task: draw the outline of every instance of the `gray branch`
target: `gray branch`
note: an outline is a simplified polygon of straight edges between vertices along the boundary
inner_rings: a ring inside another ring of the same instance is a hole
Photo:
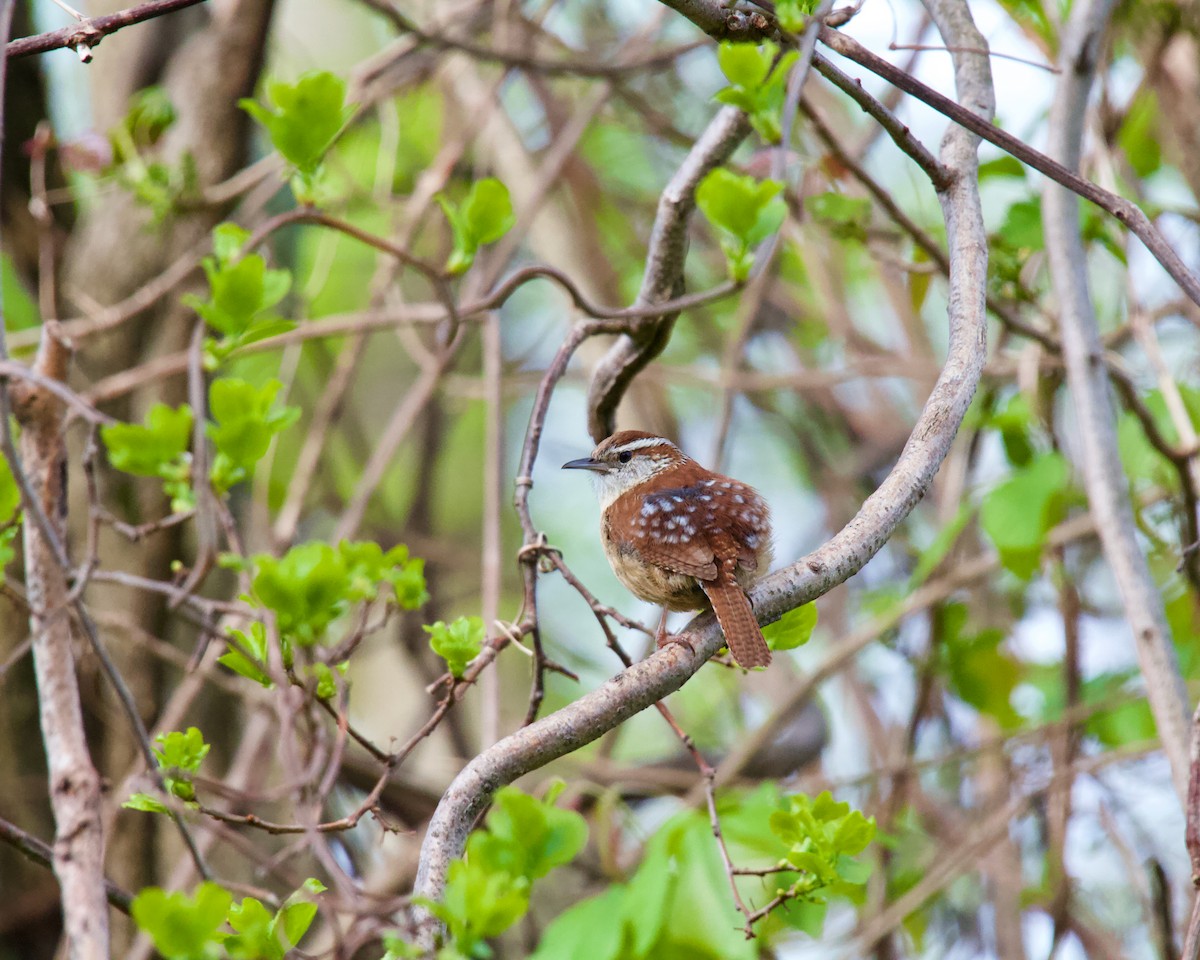
[[[1118,456],[1114,407],[1098,325],[1090,297],[1077,200],[1071,191],[1050,181],[1044,190],[1043,215],[1049,267],[1059,308],[1062,346],[1068,386],[1074,403],[1085,486],[1106,559],[1117,583],[1133,634],[1150,704],[1181,800],[1186,797],[1189,769],[1188,701],[1165,619],[1163,604],[1137,540],[1126,478]],[[1066,26],[1060,60],[1062,72],[1051,108],[1047,153],[1072,171],[1079,169],[1086,108],[1104,28],[1115,0],[1077,0]]]
[[[687,230],[695,205],[695,189],[706,174],[726,161],[751,130],[746,114],[732,107],[726,107],[718,112],[669,182],[660,197],[648,247],[647,264],[635,306],[649,306],[678,298],[684,291],[684,267],[688,243]],[[597,443],[614,431],[616,410],[630,383],[666,346],[679,311],[671,311],[650,322],[639,324],[634,334],[621,334],[594,370],[587,400],[589,433]]]
[[[954,125],[946,132],[941,159],[952,175],[941,196],[950,249],[949,310],[949,345],[946,363],[894,468],[846,527],[812,554],[764,579],[752,591],[752,603],[761,622],[771,622],[797,606],[818,597],[863,568],[922,497],[944,459],[974,393],[985,358],[985,297],[987,244],[977,187],[976,136]],[[462,854],[471,825],[498,788],[590,742],[683,685],[722,645],[723,639],[711,615],[703,613],[688,626],[694,654],[682,645],[671,645],[636,664],[568,706],[510,735],[472,760],[449,786],[431,821],[421,851],[415,894],[435,900],[442,896],[449,864]],[[988,120],[992,112],[991,77],[986,55],[956,54],[957,80],[962,101]],[[954,3],[944,19],[947,44],[984,49],[985,43],[974,30],[964,5]],[[429,943],[434,927],[424,914],[422,936]]]

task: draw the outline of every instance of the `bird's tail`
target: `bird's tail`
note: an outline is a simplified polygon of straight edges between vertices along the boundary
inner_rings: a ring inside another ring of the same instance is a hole
[[[711,603],[719,624],[725,636],[727,645],[735,661],[744,668],[765,667],[771,662],[772,657],[747,596],[741,586],[731,577],[723,575],[713,581],[699,581]]]

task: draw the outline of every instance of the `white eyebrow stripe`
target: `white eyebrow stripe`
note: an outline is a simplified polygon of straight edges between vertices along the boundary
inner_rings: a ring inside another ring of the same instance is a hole
[[[612,449],[614,453],[632,452],[643,449],[659,446],[667,446],[677,450],[678,448],[670,441],[660,437],[652,437],[633,440]]]

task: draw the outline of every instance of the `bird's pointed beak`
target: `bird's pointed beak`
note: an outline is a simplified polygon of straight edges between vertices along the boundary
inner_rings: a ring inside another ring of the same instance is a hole
[[[602,461],[588,457],[573,460],[566,463],[562,466],[562,469],[576,469],[587,470],[599,473],[603,473],[609,471],[609,465]]]

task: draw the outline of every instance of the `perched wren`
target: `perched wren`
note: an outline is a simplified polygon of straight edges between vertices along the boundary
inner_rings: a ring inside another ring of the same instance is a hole
[[[621,583],[639,598],[664,607],[656,640],[663,645],[667,610],[695,611],[711,604],[735,662],[745,668],[768,665],[772,657],[745,591],[768,567],[773,556],[769,509],[763,498],[748,485],[703,468],[667,439],[639,431],[621,431],[601,442],[588,458],[569,461],[562,468],[593,471],[602,510],[601,538],[607,558]]]

